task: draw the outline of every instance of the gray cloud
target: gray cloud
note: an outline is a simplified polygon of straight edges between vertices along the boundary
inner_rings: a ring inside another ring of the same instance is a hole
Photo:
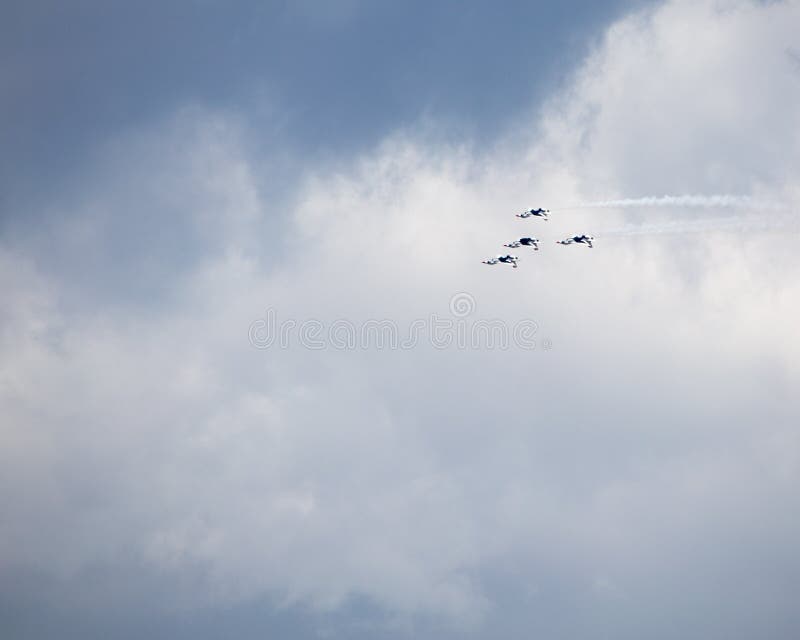
[[[281,122],[283,152],[335,163],[376,143],[390,130],[425,117],[436,119],[440,135],[481,137],[491,142],[509,118],[546,94],[586,50],[588,36],[616,14],[639,0],[571,1],[557,4],[508,1],[502,7],[487,1],[426,3],[352,2],[348,0],[325,2],[185,2],[167,6],[140,7],[117,1],[62,4],[41,0],[4,6],[0,23],[1,117],[6,124],[0,174],[6,207],[0,209],[4,224],[14,209],[58,192],[57,188],[80,180],[79,169],[87,153],[123,128],[141,125],[190,103],[201,103],[210,108],[245,110],[254,123],[254,135]],[[269,138],[258,145],[275,147]],[[50,186],[43,194],[42,180]]]

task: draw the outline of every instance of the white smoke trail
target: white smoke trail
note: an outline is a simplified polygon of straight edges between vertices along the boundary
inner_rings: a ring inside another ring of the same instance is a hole
[[[788,230],[794,233],[800,231],[800,219],[796,207],[778,202],[760,200],[751,196],[724,194],[709,195],[651,196],[590,202],[564,207],[553,208],[552,211],[600,208],[666,208],[742,210],[749,209],[747,214],[720,215],[712,218],[696,219],[688,219],[684,216],[676,220],[649,223],[631,224],[607,230],[597,229],[597,236],[625,236],[725,232],[743,232]]]
[[[777,203],[760,201],[750,196],[723,194],[715,195],[683,195],[677,196],[667,195],[588,202],[570,206],[553,208],[553,210],[592,208],[631,208],[664,207],[741,209],[746,208],[773,209],[784,208]]]
[[[675,196],[665,195],[660,197],[652,196],[637,198],[629,198],[585,203],[581,206],[587,208],[618,208],[641,207],[682,207],[705,208],[745,208],[757,206],[757,201],[748,196],[722,195],[687,195]]]
[[[794,232],[800,231],[800,217],[785,215],[780,216],[717,217],[703,219],[674,221],[652,224],[628,225],[600,232],[596,235],[605,237],[620,236],[676,234],[696,233],[777,231],[788,230]]]

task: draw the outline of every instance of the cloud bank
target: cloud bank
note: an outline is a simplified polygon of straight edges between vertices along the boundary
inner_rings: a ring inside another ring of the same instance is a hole
[[[794,601],[800,575],[796,558],[800,349],[795,319],[800,311],[796,235],[715,230],[689,237],[603,237],[603,229],[637,221],[630,210],[555,212],[550,222],[516,220],[512,213],[529,204],[623,199],[631,193],[740,193],[751,199],[798,203],[800,81],[786,55],[800,27],[799,4],[673,1],[618,21],[561,92],[488,153],[428,141],[424,127],[396,131],[368,154],[334,169],[310,167],[297,190],[279,202],[269,199],[270,169],[280,161],[252,151],[246,118],[193,106],[99,148],[79,193],[60,199],[51,229],[4,242],[0,260],[6,303],[0,319],[0,594],[14,606],[77,611],[141,609],[182,613],[255,601],[267,609],[295,606],[321,616],[363,599],[381,612],[375,634],[554,634],[560,637],[793,637],[800,627]],[[406,326],[435,312],[446,318],[453,293],[467,290],[477,303],[470,319],[534,320],[551,350],[367,349],[253,349],[247,328],[271,307],[282,320],[388,319]],[[544,239],[542,252],[524,255],[519,269],[498,271],[479,264],[507,241],[530,232]],[[595,233],[597,248],[582,252],[548,242],[574,231]],[[666,224],[685,213],[677,201],[659,212]]]

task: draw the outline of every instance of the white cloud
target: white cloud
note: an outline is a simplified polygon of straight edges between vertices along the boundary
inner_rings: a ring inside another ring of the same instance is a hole
[[[539,139],[509,140],[485,158],[462,148],[433,148],[413,131],[398,133],[356,164],[310,177],[298,195],[279,249],[283,259],[266,271],[257,247],[269,208],[257,190],[258,171],[225,118],[191,111],[190,125],[170,123],[123,141],[129,160],[114,152],[93,191],[111,219],[131,212],[102,183],[133,172],[149,184],[151,207],[199,212],[183,221],[224,248],[201,254],[170,290],[169,304],[135,310],[100,305],[76,314],[38,260],[7,251],[1,265],[10,311],[3,316],[0,570],[33,571],[89,593],[94,568],[144,573],[144,583],[179,585],[168,603],[192,606],[262,597],[330,609],[359,594],[401,614],[432,614],[469,625],[506,606],[483,579],[494,567],[514,566],[512,583],[541,595],[567,584],[567,605],[588,598],[586,611],[611,628],[646,628],[666,597],[685,607],[686,592],[718,614],[740,595],[713,590],[745,568],[761,575],[761,592],[742,586],[758,621],[791,613],[769,609],[767,600],[796,578],[795,568],[754,552],[763,543],[790,554],[798,526],[787,516],[797,496],[799,344],[794,338],[800,296],[793,236],[710,233],[677,237],[603,239],[602,231],[637,213],[597,210],[555,213],[550,223],[515,220],[512,214],[526,206],[601,198],[728,192],[797,203],[799,87],[784,58],[800,23],[798,5],[675,1],[620,21],[538,123],[524,123]],[[248,325],[272,306],[282,319],[391,318],[402,327],[433,312],[446,316],[450,295],[466,289],[477,299],[476,318],[535,319],[553,351],[364,351],[254,350],[247,341]],[[479,264],[503,243],[531,230],[544,239],[540,254],[527,253],[516,272]],[[553,239],[584,228],[599,237],[596,249],[554,246]],[[94,242],[105,241],[94,206],[85,217]],[[670,220],[693,211],[668,210],[647,214]],[[533,604],[529,616],[568,615]],[[633,622],[620,613],[619,602],[638,611]]]

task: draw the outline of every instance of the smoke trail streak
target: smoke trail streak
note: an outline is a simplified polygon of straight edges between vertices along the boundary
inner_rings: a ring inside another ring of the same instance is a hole
[[[628,236],[696,233],[774,231],[789,230],[793,232],[800,230],[800,219],[796,216],[758,216],[713,218],[665,222],[658,224],[630,225],[598,232],[598,236]]]
[[[658,207],[709,208],[736,209],[748,208],[771,209],[782,209],[782,205],[776,203],[760,201],[750,196],[723,194],[712,195],[650,196],[638,198],[629,198],[590,202],[570,206],[554,208],[553,210],[557,210],[593,208],[635,208]]]
[[[630,198],[587,203],[582,206],[589,208],[600,208],[615,207],[619,208],[638,207],[665,207],[669,206],[680,207],[725,208],[744,208],[756,206],[757,202],[749,196],[717,195],[704,196],[700,195],[691,195],[673,196],[666,195],[658,197],[653,196],[638,198]]]

